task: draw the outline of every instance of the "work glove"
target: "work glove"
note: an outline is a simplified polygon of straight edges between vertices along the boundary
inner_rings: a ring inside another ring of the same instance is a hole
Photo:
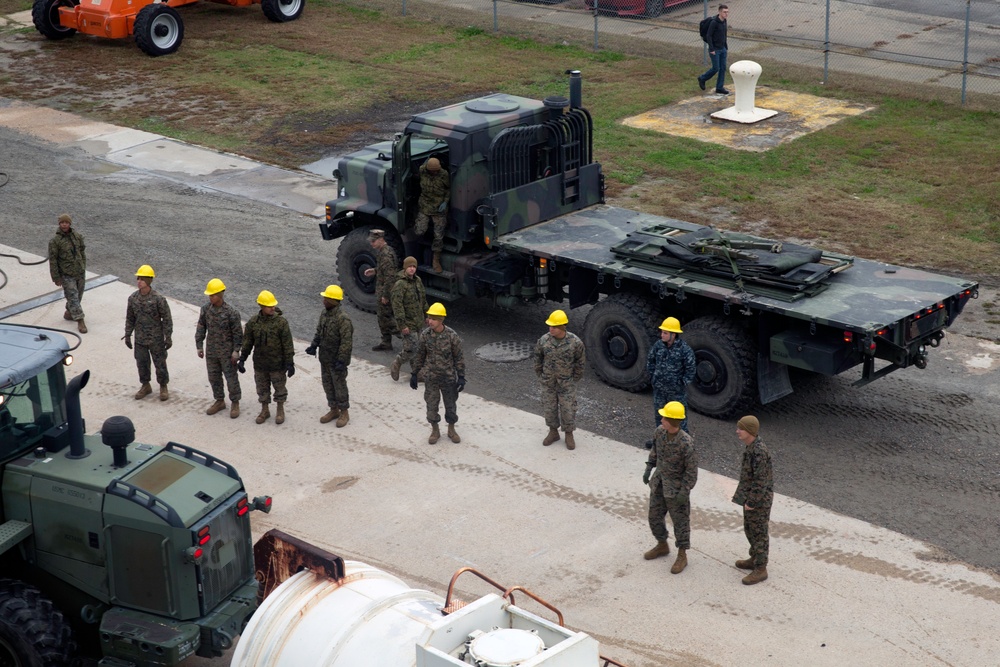
[[[123,339],[127,348],[129,349],[133,349],[133,345],[130,337],[128,336],[124,336]]]
[[[447,201],[443,201],[438,207],[438,212],[445,212],[447,208]]]
[[[315,345],[311,345],[304,350],[306,354],[311,356],[315,356],[317,352],[317,346]]]
[[[246,372],[245,363],[242,359],[238,361],[237,368],[240,373],[244,373]]]
[[[334,362],[333,368],[337,372],[342,372],[346,370],[347,366],[343,361],[338,360]]]
[[[463,375],[459,375],[457,382],[457,391],[462,392],[466,384],[466,380]]]
[[[643,477],[643,484],[648,486],[653,468],[651,465],[647,465],[644,472]]]
[[[172,346],[172,342],[171,338],[166,338],[164,342],[164,348],[165,350],[169,350]]]
[[[689,492],[681,491],[676,494],[675,499],[678,503],[682,503],[683,504],[689,502]]]
[[[286,373],[288,378],[291,378],[295,373],[295,368],[294,363],[288,363],[286,366]]]
[[[417,373],[411,373],[409,385],[410,385],[411,389],[416,390],[418,387],[418,380]]]

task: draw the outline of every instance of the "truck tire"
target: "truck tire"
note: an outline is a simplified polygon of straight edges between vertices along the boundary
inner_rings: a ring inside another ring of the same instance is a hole
[[[591,366],[598,377],[607,384],[637,393],[650,385],[646,366],[648,352],[658,333],[657,309],[653,301],[634,294],[620,293],[611,295],[593,307],[585,320],[584,329],[584,340]]]
[[[263,12],[267,19],[273,22],[285,22],[294,20],[300,17],[304,9],[305,4],[305,0],[262,0],[261,5]]]
[[[696,378],[688,387],[687,399],[691,409],[708,416],[721,419],[729,418],[749,408],[755,403],[757,395],[756,374],[756,346],[748,332],[730,319],[717,316],[705,316],[692,321],[683,326],[683,338],[693,349],[697,362]]]
[[[65,667],[71,665],[75,659],[76,647],[70,628],[63,616],[39,590],[20,581],[9,579],[0,579],[0,665],[16,667]]]
[[[345,294],[358,309],[367,312],[375,312],[377,304],[374,292],[376,281],[376,277],[367,277],[363,274],[367,268],[376,268],[376,259],[375,252],[368,240],[368,235],[371,230],[377,228],[385,230],[385,237],[388,244],[396,251],[398,259],[402,261],[403,246],[395,230],[379,224],[370,224],[355,228],[341,240],[337,253],[337,275]]]
[[[74,7],[79,3],[72,0],[35,0],[32,7],[32,19],[37,31],[45,37],[51,40],[58,40],[70,37],[77,33],[76,29],[63,27],[59,20],[59,7]]]
[[[140,50],[152,57],[156,57],[173,53],[179,49],[184,35],[184,29],[183,22],[178,12],[170,6],[160,3],[155,3],[144,6],[138,13],[135,19],[134,28],[135,41]]]

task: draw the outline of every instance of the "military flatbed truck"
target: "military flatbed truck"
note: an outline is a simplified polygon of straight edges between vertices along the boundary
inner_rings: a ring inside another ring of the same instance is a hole
[[[342,157],[335,172],[340,196],[328,203],[320,231],[325,240],[342,238],[337,254],[338,277],[348,297],[362,310],[375,311],[374,279],[364,273],[376,263],[366,235],[373,228],[384,229],[388,243],[417,257],[428,296],[446,302],[469,296],[486,297],[502,307],[545,301],[591,307],[582,331],[594,373],[608,384],[639,392],[650,384],[644,362],[664,316],[678,316],[698,362],[696,378],[688,390],[689,405],[701,414],[728,418],[757,402],[768,403],[791,393],[790,367],[832,376],[860,366],[860,386],[898,369],[928,365],[928,348],[939,346],[945,331],[979,289],[975,282],[862,259],[800,245],[731,232],[605,205],[603,173],[593,156],[593,121],[581,102],[581,73],[571,71],[569,99],[555,96],[542,101],[505,94],[493,94],[416,115],[395,138]],[[430,247],[413,233],[419,190],[419,167],[432,156],[450,173],[451,188],[441,274],[433,271],[426,261]]]
[[[0,665],[15,667],[64,667],[85,658],[103,667],[175,666],[191,655],[217,657],[232,646],[258,605],[249,511],[270,509],[270,497],[249,499],[236,469],[212,456],[182,444],[151,445],[134,442],[135,429],[126,416],[105,419],[98,435],[86,435],[78,396],[90,378],[87,370],[67,382],[64,369],[73,361],[66,338],[52,330],[0,323],[0,658]]]

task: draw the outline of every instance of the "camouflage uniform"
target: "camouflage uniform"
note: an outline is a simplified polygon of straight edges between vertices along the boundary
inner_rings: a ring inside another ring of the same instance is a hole
[[[742,460],[740,479],[732,501],[742,507],[746,504],[755,509],[749,511],[744,508],[744,530],[749,543],[750,559],[756,567],[767,567],[769,552],[769,543],[768,526],[773,499],[773,475],[771,457],[762,439],[758,435],[745,449]]]
[[[48,252],[50,275],[54,283],[61,282],[67,304],[66,308],[73,320],[79,321],[85,318],[81,303],[85,285],[86,258],[85,245],[82,235],[71,228],[65,234],[59,229],[49,243]]]
[[[159,385],[168,385],[169,375],[166,364],[167,350],[172,344],[172,318],[167,300],[152,289],[144,296],[137,289],[128,299],[125,327],[125,338],[129,339],[134,332],[134,357],[136,361],[140,382],[144,384],[149,383],[151,378],[150,363],[151,358],[156,372],[156,378]]]
[[[344,410],[350,407],[347,383],[348,367],[351,361],[353,340],[353,323],[338,305],[324,310],[320,317],[312,343],[312,347],[318,347],[318,358],[321,365],[322,382],[329,407]]]
[[[429,423],[436,424],[440,421],[439,406],[442,397],[445,405],[445,421],[449,424],[454,424],[458,421],[457,410],[457,398],[458,394],[457,377],[465,375],[465,365],[461,339],[452,328],[445,326],[440,333],[428,327],[420,335],[413,368],[414,373],[424,372],[425,376],[424,384],[425,388],[424,396],[427,407],[427,419]]]
[[[651,531],[657,542],[666,542],[670,537],[664,521],[668,512],[673,524],[677,549],[690,549],[690,507],[689,494],[697,482],[698,462],[691,435],[682,430],[672,435],[662,426],[656,429],[653,446],[646,465],[657,468],[650,479],[650,493],[648,519]]]
[[[224,302],[218,308],[209,303],[202,306],[196,328],[195,336],[196,348],[200,351],[205,344],[205,359],[209,380],[215,401],[223,401],[225,394],[224,377],[229,389],[230,401],[241,401],[241,388],[237,371],[234,361],[239,355],[243,338],[241,318],[238,311],[232,306]]]
[[[260,312],[254,315],[245,326],[240,359],[244,363],[253,351],[254,378],[259,402],[265,405],[270,403],[272,385],[274,390],[274,399],[279,403],[287,400],[286,375],[287,367],[293,363],[294,349],[289,325],[277,307],[272,315],[266,315]]]
[[[661,417],[658,412],[668,402],[677,401],[683,404],[687,414],[686,386],[695,380],[696,359],[692,349],[687,343],[679,338],[675,338],[670,346],[660,339],[651,347],[647,359],[647,369],[653,389],[653,399],[655,415],[655,423],[659,426]],[[682,431],[689,431],[686,417],[681,424]]]
[[[541,382],[541,395],[546,425],[551,429],[557,429],[562,425],[564,431],[568,433],[574,431],[577,406],[577,385],[583,374],[586,356],[584,344],[579,337],[570,332],[566,332],[566,336],[559,340],[547,332],[537,342],[534,352],[534,369]]]
[[[442,167],[436,174],[429,172],[425,164],[419,168],[420,192],[418,204],[419,211],[415,223],[415,233],[420,237],[427,231],[429,224],[433,223],[433,232],[432,251],[438,253],[442,251],[444,235],[447,225],[447,212],[439,210],[441,204],[448,202],[450,187],[450,174]]]
[[[387,242],[377,253],[375,294],[377,306],[377,319],[383,344],[391,344],[392,336],[398,333],[398,328],[393,316],[393,309],[391,301],[391,292],[400,268],[399,260],[393,248]]]
[[[412,373],[414,369],[414,356],[417,348],[418,338],[424,319],[424,315],[427,308],[425,291],[421,279],[417,276],[409,277],[404,270],[398,272],[396,281],[391,290],[391,304],[396,325],[399,330],[402,341],[402,349],[397,358],[399,365],[409,362]],[[409,334],[402,335],[403,328],[409,328]]]

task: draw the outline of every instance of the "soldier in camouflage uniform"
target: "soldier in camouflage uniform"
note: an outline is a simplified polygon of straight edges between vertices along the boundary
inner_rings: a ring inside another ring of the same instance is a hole
[[[391,290],[391,301],[394,318],[402,340],[402,349],[391,365],[390,373],[393,380],[398,382],[401,366],[408,361],[412,372],[414,367],[414,357],[421,327],[427,307],[424,287],[420,278],[416,276],[417,262],[414,257],[405,257],[403,264],[403,270],[398,273],[396,281]]]
[[[168,350],[172,347],[172,318],[167,300],[161,295],[152,290],[151,283],[156,274],[150,265],[142,265],[136,273],[138,290],[129,296],[126,315],[124,340],[127,347],[133,349],[132,334],[135,333],[134,356],[137,366],[141,386],[134,396],[137,401],[152,393],[151,385],[150,359],[155,368],[157,381],[159,385],[159,400],[164,401],[169,398],[168,387],[169,375],[166,363]]]
[[[386,242],[384,229],[372,229],[369,234],[369,241],[376,253],[376,267],[365,269],[365,277],[376,277],[375,291],[377,320],[381,335],[381,342],[372,348],[372,351],[392,351],[392,337],[399,332],[393,317],[391,301],[391,291],[400,268],[398,258],[394,249]]]
[[[759,421],[756,417],[748,415],[738,421],[736,435],[745,448],[742,460],[740,479],[732,500],[743,508],[745,534],[749,543],[749,558],[738,560],[735,564],[737,568],[753,570],[741,580],[744,585],[752,585],[766,580],[769,549],[768,525],[773,501],[773,474],[771,456],[759,434]]]
[[[351,362],[353,339],[353,324],[340,306],[343,299],[343,289],[337,285],[329,285],[322,294],[325,311],[320,316],[313,342],[305,351],[307,355],[315,356],[318,349],[322,382],[330,410],[319,421],[324,424],[336,419],[336,428],[345,427],[349,420],[349,410],[350,404],[347,384],[348,366]]]
[[[270,418],[269,408],[272,386],[277,407],[274,423],[281,425],[285,421],[284,404],[287,399],[286,379],[294,375],[294,349],[289,325],[276,307],[278,302],[270,291],[263,290],[256,299],[261,310],[249,320],[245,327],[238,369],[241,373],[245,372],[245,362],[253,351],[254,378],[261,410],[255,421],[260,425]]]
[[[666,403],[674,401],[680,402],[687,410],[686,391],[687,385],[694,381],[696,370],[696,358],[690,346],[678,336],[682,332],[679,321],[673,317],[667,317],[660,326],[660,339],[651,347],[647,359],[647,369],[653,389],[653,398],[654,410],[658,411]],[[689,432],[687,418],[681,424],[682,431]],[[656,424],[660,424],[660,417],[657,411]],[[652,447],[652,441],[647,441],[647,448]]]
[[[432,244],[433,260],[432,267],[435,272],[442,273],[440,261],[444,236],[447,225],[447,211],[450,192],[450,176],[447,170],[442,170],[439,159],[431,156],[419,170],[420,192],[418,204],[418,214],[415,221],[415,232],[419,237],[426,233],[429,225],[433,223],[433,239]]]
[[[547,447],[560,439],[558,430],[561,424],[566,436],[565,443],[568,450],[575,449],[574,429],[577,406],[577,384],[582,377],[586,358],[585,346],[578,336],[566,330],[568,319],[564,311],[556,309],[546,321],[550,332],[541,337],[536,344],[533,355],[535,372],[540,380],[544,418],[549,431],[542,444]]]
[[[64,319],[77,321],[79,333],[87,333],[81,302],[85,287],[86,258],[85,245],[82,235],[71,228],[72,220],[68,214],[61,214],[58,219],[58,230],[49,243],[48,252],[51,279],[57,287],[62,287],[67,304],[63,315]]]
[[[466,384],[462,342],[456,332],[442,323],[447,312],[441,303],[434,303],[426,310],[428,327],[420,334],[419,343],[410,379],[410,387],[416,391],[418,384],[418,374],[423,370],[425,389],[424,396],[427,407],[427,420],[432,426],[432,431],[428,439],[428,444],[434,444],[440,439],[439,422],[439,405],[442,398],[445,406],[445,420],[448,424],[447,435],[455,443],[462,441],[454,426],[457,421],[457,397]]]
[[[236,419],[240,413],[241,388],[236,368],[242,344],[242,325],[239,313],[236,309],[224,301],[225,285],[219,278],[213,278],[208,283],[205,292],[210,301],[201,308],[195,334],[195,340],[198,356],[205,359],[210,384],[215,402],[206,410],[206,414],[213,415],[225,408],[225,389],[223,378],[228,385],[231,404],[230,417]]]
[[[650,489],[648,520],[651,531],[658,544],[644,554],[646,561],[670,554],[669,536],[664,519],[668,513],[674,526],[675,540],[678,554],[670,573],[679,574],[687,565],[686,551],[690,548],[690,493],[697,481],[698,461],[691,436],[679,427],[687,412],[680,402],[674,401],[666,404],[659,410],[661,425],[655,430],[654,445],[649,454],[643,479]]]

